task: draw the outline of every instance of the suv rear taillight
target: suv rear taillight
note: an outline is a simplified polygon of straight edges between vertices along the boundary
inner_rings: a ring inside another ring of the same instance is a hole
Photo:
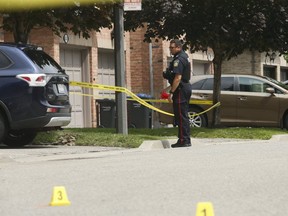
[[[30,85],[28,86],[35,87],[43,87],[48,83],[49,79],[45,74],[20,74],[16,76],[17,78],[27,82]]]

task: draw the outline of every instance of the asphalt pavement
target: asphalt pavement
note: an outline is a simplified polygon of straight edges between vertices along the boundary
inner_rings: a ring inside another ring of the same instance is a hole
[[[288,207],[285,203],[288,199],[288,162],[287,157],[288,147],[287,143],[288,137],[280,135],[268,140],[202,139],[192,139],[192,147],[172,149],[168,147],[177,140],[145,141],[138,149],[129,149],[88,146],[29,146],[19,149],[11,149],[4,146],[0,147],[0,216],[24,216],[77,215],[140,216],[162,216],[195,215],[197,204],[210,201],[214,206],[215,216],[225,215],[234,216],[265,216],[288,215]],[[52,195],[52,189],[56,186],[65,186],[71,206],[53,207],[49,205]],[[212,216],[204,210],[200,216]]]

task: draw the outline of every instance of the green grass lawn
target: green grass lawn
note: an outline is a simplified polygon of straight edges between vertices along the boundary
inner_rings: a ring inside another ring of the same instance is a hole
[[[43,132],[39,133],[33,143],[36,144],[60,144],[83,146],[102,146],[113,147],[136,148],[140,146],[144,140],[160,140],[172,138],[177,139],[177,128],[142,129],[129,129],[128,135],[117,134],[115,129],[99,128],[76,128],[74,129],[66,129],[57,131]],[[280,134],[288,134],[288,131],[277,128],[219,128],[215,129],[201,128],[191,128],[191,138],[222,138],[245,139],[258,139],[269,140],[273,135]]]

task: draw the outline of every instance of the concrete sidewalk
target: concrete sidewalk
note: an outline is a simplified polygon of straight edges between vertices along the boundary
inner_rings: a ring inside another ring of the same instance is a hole
[[[271,139],[269,140],[265,140],[245,139],[239,139],[219,138],[215,138],[211,139],[207,138],[191,138],[192,147],[195,145],[212,145],[229,144],[238,143],[238,144],[242,143],[261,142],[265,143],[269,142],[273,143],[274,142],[287,142],[288,140],[288,135],[284,134],[282,135],[273,135]],[[143,142],[139,148],[140,149],[144,150],[161,149],[171,148],[171,144],[177,143],[177,139],[168,139],[166,140],[148,140]]]
[[[79,159],[94,158],[104,157],[108,155],[118,155],[123,153],[127,154],[139,151],[148,151],[170,149],[171,144],[176,143],[177,139],[174,139],[145,141],[141,144],[139,148],[130,148],[132,149],[110,147],[92,146],[75,146],[41,145],[33,145],[18,149],[8,148],[0,145],[1,152],[0,153],[0,164],[4,164],[12,162],[35,162],[57,160]],[[281,143],[286,144],[288,139],[288,135],[275,135],[270,140],[240,139],[231,139],[215,138],[211,139],[203,138],[191,138],[192,146],[191,148],[199,146],[219,145],[232,144],[232,145],[256,143],[263,144],[273,144],[281,142]]]

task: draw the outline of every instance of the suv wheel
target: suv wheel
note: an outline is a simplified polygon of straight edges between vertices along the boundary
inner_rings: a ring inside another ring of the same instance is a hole
[[[6,134],[6,129],[7,131],[5,121],[1,113],[0,114],[0,143],[2,143],[3,139],[4,138]]]
[[[194,115],[199,113],[202,111],[199,109],[194,107],[190,107],[188,112],[190,125],[192,127],[207,127],[207,121],[205,116],[203,115]]]
[[[29,144],[33,141],[37,134],[37,132],[35,131],[20,130],[18,131],[9,131],[3,141],[4,144],[11,147],[21,147]]]

